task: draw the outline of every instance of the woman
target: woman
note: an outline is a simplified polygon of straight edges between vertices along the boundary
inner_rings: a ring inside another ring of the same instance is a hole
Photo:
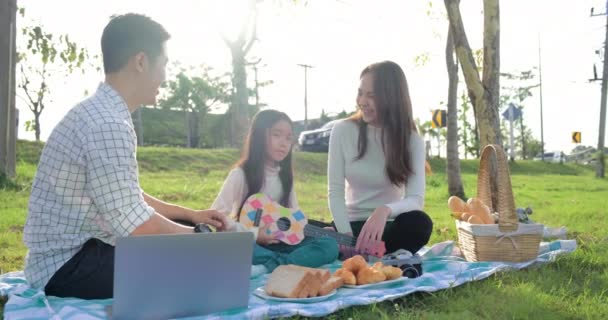
[[[386,61],[370,65],[361,72],[359,89],[356,101],[359,110],[355,115],[336,124],[330,137],[328,167],[328,189],[329,205],[334,221],[335,228],[342,233],[351,233],[357,237],[356,250],[367,248],[371,241],[384,240],[387,252],[403,249],[415,253],[428,242],[432,231],[432,220],[423,211],[425,191],[425,150],[423,140],[418,134],[413,120],[411,103],[406,79],[403,71],[395,62]]]

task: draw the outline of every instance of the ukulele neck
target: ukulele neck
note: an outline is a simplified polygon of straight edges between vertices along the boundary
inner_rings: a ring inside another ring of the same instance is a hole
[[[305,236],[310,237],[319,238],[324,236],[334,238],[340,245],[344,245],[350,247],[355,247],[356,243],[356,239],[355,237],[340,233],[320,227],[309,224],[307,224],[304,229]]]

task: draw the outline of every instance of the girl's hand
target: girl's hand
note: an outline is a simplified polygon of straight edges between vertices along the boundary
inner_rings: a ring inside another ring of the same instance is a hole
[[[357,240],[356,249],[359,252],[361,252],[369,247],[371,241],[381,241],[384,230],[387,220],[391,213],[391,209],[385,206],[381,206],[377,208],[367,220],[362,228]]]
[[[266,232],[268,229],[270,225],[266,225],[258,229],[258,235],[256,241],[259,245],[265,245],[276,244],[280,241],[276,239],[276,235],[273,233],[269,235]]]

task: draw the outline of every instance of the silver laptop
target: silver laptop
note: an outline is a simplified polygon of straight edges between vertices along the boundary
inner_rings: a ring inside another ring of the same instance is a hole
[[[249,232],[227,232],[223,233],[201,233],[182,235],[158,235],[125,237],[117,240],[115,252],[114,303],[108,312],[113,319],[166,319],[202,315],[232,309],[248,307],[249,285],[253,246],[253,234]]]

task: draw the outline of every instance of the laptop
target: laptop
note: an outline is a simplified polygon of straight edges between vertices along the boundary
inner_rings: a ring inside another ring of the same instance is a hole
[[[112,319],[165,319],[195,316],[239,308],[244,308],[248,306],[253,243],[253,234],[249,232],[224,232],[220,233],[199,233],[180,235],[153,235],[124,237],[117,240],[115,252],[114,300],[109,312]]]

